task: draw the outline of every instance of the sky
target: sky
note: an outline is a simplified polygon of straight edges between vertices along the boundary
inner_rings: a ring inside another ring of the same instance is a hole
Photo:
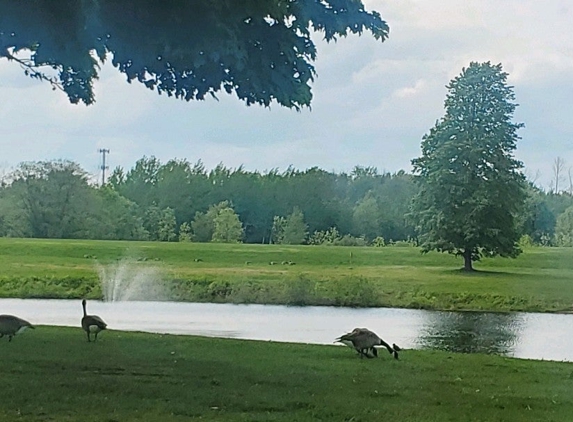
[[[106,63],[95,86],[96,105],[70,105],[64,93],[52,90],[49,85],[26,77],[17,64],[0,59],[0,173],[5,174],[22,162],[64,159],[75,161],[96,177],[100,172],[102,147],[110,150],[107,160],[110,170],[119,166],[129,171],[139,158],[155,156],[163,163],[176,158],[195,163],[200,159],[208,170],[221,163],[230,168],[242,166],[249,171],[286,170],[289,166],[301,170],[313,167],[335,172],[351,172],[355,166],[372,166],[383,172],[411,171],[411,159],[419,157],[421,139],[444,113],[446,85],[473,61],[501,63],[515,92],[517,107],[513,121],[525,123],[515,156],[524,163],[524,173],[539,186],[549,189],[554,182],[553,164],[557,158],[564,159],[562,187],[569,187],[568,171],[573,169],[573,5],[570,0],[399,0],[365,0],[366,9],[378,11],[390,26],[390,38],[382,43],[366,33],[326,44],[318,33],[315,37],[318,50],[312,107],[298,112],[273,104],[270,108],[247,106],[233,95],[220,94],[218,99],[187,102],[159,95],[137,83],[127,84],[124,76]]]

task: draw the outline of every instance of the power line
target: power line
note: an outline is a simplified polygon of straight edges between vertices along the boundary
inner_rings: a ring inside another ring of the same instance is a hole
[[[102,171],[102,186],[105,185],[105,171],[110,167],[106,166],[106,153],[109,154],[111,150],[107,149],[99,149],[98,152],[102,154],[102,164],[100,168]]]

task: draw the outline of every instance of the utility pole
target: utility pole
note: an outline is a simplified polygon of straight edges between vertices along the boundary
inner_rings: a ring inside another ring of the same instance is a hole
[[[109,154],[111,150],[107,149],[99,149],[98,152],[102,154],[102,164],[100,168],[101,168],[102,172],[102,187],[105,183],[105,172],[107,168],[108,170],[108,166],[106,166],[106,153]]]

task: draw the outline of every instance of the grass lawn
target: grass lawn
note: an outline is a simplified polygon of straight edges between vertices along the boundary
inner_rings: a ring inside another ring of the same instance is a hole
[[[477,272],[469,274],[460,271],[461,259],[446,254],[432,253],[423,255],[416,247],[339,247],[224,244],[18,239],[0,238],[0,297],[102,298],[98,269],[116,266],[128,262],[130,271],[157,270],[168,299],[184,301],[352,306],[378,306],[455,310],[531,311],[543,312],[550,311],[568,312],[573,310],[573,248],[530,248],[516,259],[493,258],[476,264]]]
[[[231,421],[369,421],[391,420],[403,422],[490,421],[570,421],[573,414],[573,364],[565,363],[521,360],[488,355],[469,355],[440,352],[404,350],[398,362],[381,351],[379,359],[360,359],[347,347],[294,344],[106,331],[96,343],[88,343],[80,328],[38,326],[9,341],[0,338],[0,354],[3,364],[0,421],[107,421],[182,421],[186,420]]]

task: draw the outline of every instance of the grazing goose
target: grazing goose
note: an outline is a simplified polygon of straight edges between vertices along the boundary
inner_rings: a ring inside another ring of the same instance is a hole
[[[94,341],[97,341],[97,336],[99,332],[106,329],[107,325],[99,316],[93,315],[87,315],[86,308],[86,302],[85,298],[82,302],[83,312],[83,316],[81,322],[82,327],[87,334],[88,342],[92,341],[91,340],[90,335],[92,332],[95,333]]]
[[[8,340],[11,341],[14,336],[19,333],[23,332],[25,329],[30,328],[34,329],[35,327],[30,324],[29,322],[15,316],[11,315],[0,315],[0,338],[6,335],[8,336]]]
[[[376,346],[385,346],[389,353],[393,355],[395,359],[398,359],[397,349],[392,347],[373,332],[365,328],[356,328],[351,332],[343,335],[335,340],[346,345],[354,348],[360,356],[369,358],[378,356]],[[371,351],[373,356],[369,356]]]

